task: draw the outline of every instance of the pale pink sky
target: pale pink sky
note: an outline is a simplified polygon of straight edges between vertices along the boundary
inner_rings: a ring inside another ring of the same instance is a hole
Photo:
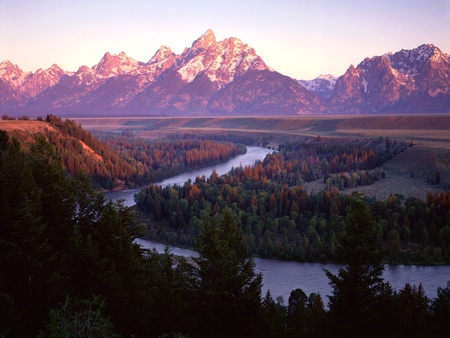
[[[268,65],[283,74],[299,79],[311,79],[323,74],[342,75],[351,64],[356,65],[366,57],[417,47],[424,43],[431,43],[450,54],[450,0],[380,0],[376,1],[346,0],[337,1],[333,0],[232,0],[217,2],[202,0],[197,1],[171,0],[159,1],[137,0],[116,1],[112,0],[39,0],[0,0],[0,61],[9,60],[25,70],[34,72],[39,68],[48,68],[54,63],[69,71],[76,71],[80,65],[94,66],[106,52],[117,54],[123,51],[129,56],[139,61],[147,62],[161,45],[167,45],[176,53],[180,53],[209,28],[215,32],[217,41],[234,36],[253,47]]]

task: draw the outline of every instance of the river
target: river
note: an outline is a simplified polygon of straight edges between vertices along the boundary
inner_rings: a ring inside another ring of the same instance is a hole
[[[335,264],[305,263],[292,262],[255,258],[256,272],[263,273],[263,297],[269,288],[273,297],[282,296],[286,304],[291,291],[300,287],[307,295],[314,292],[322,295],[325,305],[329,301],[325,296],[331,294],[331,288],[328,284],[328,279],[322,269],[327,269],[335,275],[341,266]],[[420,266],[386,265],[383,278],[391,283],[392,287],[398,291],[407,283],[418,285],[422,283],[427,296],[435,299],[437,287],[445,287],[450,279],[450,266]],[[247,153],[236,157],[222,164],[189,172],[170,178],[158,183],[163,186],[176,184],[181,185],[189,179],[194,180],[199,176],[209,177],[214,169],[220,175],[227,173],[233,167],[252,165],[258,160],[263,160],[266,155],[273,150],[260,147],[247,147]],[[133,195],[141,189],[132,189],[105,193],[105,197],[113,200],[121,198],[125,200],[125,205],[130,206],[135,204]],[[139,239],[135,241],[145,248],[154,248],[160,252],[164,252],[164,245]],[[197,252],[185,249],[170,247],[172,254],[183,256],[196,256]]]
[[[263,280],[262,296],[264,297],[268,289],[275,300],[277,296],[282,296],[286,305],[288,301],[291,291],[297,288],[301,289],[308,295],[312,293],[320,293],[323,299],[325,305],[329,302],[326,296],[331,294],[331,288],[328,284],[328,280],[323,269],[328,270],[335,275],[342,266],[335,264],[313,263],[302,263],[258,258],[254,258],[256,273],[262,272]],[[385,281],[389,281],[392,287],[398,291],[404,287],[406,283],[417,286],[422,283],[426,295],[430,298],[436,298],[437,294],[436,291],[438,287],[446,287],[448,279],[450,281],[450,266],[425,266],[403,265],[385,265],[383,277]],[[165,245],[141,239],[136,239],[136,243],[147,249],[155,249],[159,252],[164,252]],[[187,257],[191,256],[197,257],[198,253],[194,251],[177,247],[169,246],[171,252],[176,255]]]
[[[186,172],[182,174],[166,179],[161,182],[155,183],[164,187],[170,185],[182,185],[190,179],[193,181],[198,177],[204,176],[208,178],[212,173],[214,168],[219,176],[223,175],[229,172],[233,167],[236,168],[240,166],[254,165],[256,161],[264,159],[266,155],[274,151],[266,148],[251,146],[247,146],[247,152],[223,163],[197,170]],[[140,191],[140,188],[136,189],[130,189],[107,192],[104,194],[105,198],[112,200],[124,199],[124,206],[131,206],[135,204],[134,195]]]

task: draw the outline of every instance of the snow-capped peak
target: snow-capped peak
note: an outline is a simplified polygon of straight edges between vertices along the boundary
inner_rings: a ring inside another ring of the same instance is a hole
[[[389,61],[389,62],[394,69],[409,76],[414,76],[419,70],[422,67],[428,62],[447,62],[448,58],[448,55],[444,53],[438,48],[431,44],[424,44],[414,49],[408,50],[401,49],[401,51],[394,53],[388,53],[383,55],[384,58]]]
[[[216,44],[216,39],[214,34],[212,30],[210,29],[209,29],[197,39],[192,44],[191,48],[187,48],[183,51],[182,55],[185,60],[188,60],[194,57],[203,51],[210,49],[210,48]]]
[[[325,74],[327,75],[321,75],[317,78],[320,79],[321,79],[329,81],[332,83],[334,82],[335,83],[337,79],[338,78],[330,74]]]
[[[79,74],[86,73],[90,73],[91,71],[91,69],[85,65],[83,65],[79,67],[76,73],[77,75]]]
[[[53,64],[52,66],[45,70],[41,69],[37,70],[34,74],[29,75],[25,81],[22,85],[21,90],[25,93],[30,97],[35,97],[43,91],[50,87],[55,85],[65,76],[74,74],[66,72],[57,65]]]
[[[173,55],[172,50],[168,47],[163,45],[163,46],[160,47],[154,55],[149,61],[148,64],[151,64],[160,62],[165,59]]]
[[[139,67],[139,62],[136,61],[128,57],[123,51],[118,55],[111,55],[108,51],[103,57],[99,63],[95,66],[93,68],[95,72],[96,76],[106,78],[119,75],[126,73],[129,73],[135,70]]]
[[[40,75],[47,77],[58,77],[58,81],[63,75],[68,74],[72,74],[66,72],[62,69],[56,64],[53,64],[52,66],[45,70],[41,69],[41,68],[36,71],[35,73],[30,76],[30,78],[33,77]]]
[[[216,43],[216,38],[214,32],[210,29],[208,29],[205,33],[201,35],[201,37],[194,41],[192,45],[191,49],[201,49],[206,50]]]
[[[20,86],[31,73],[32,72],[25,72],[21,70],[18,66],[12,63],[8,60],[1,62],[0,65],[0,78],[2,78],[13,84],[16,87]]]
[[[269,69],[257,54],[256,56],[254,49],[245,44],[240,40],[236,38],[228,38],[216,43],[214,33],[210,30],[199,39],[193,44],[193,48],[188,51],[185,55],[186,62],[178,71],[184,81],[188,82],[192,82],[199,74],[203,73],[220,88],[224,85],[232,81],[237,76],[241,75],[250,69],[255,70]],[[195,46],[200,46],[202,42],[207,44],[207,48],[194,49]]]
[[[325,74],[327,75],[321,75],[314,79],[310,80],[298,80],[299,83],[307,89],[313,91],[321,90],[320,89],[321,87],[325,89],[326,88],[332,90],[334,87],[338,78],[330,74]]]

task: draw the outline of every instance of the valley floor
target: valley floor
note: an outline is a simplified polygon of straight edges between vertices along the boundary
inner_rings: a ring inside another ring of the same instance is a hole
[[[450,115],[368,115],[366,116],[314,116],[284,117],[206,117],[164,118],[92,118],[76,119],[85,129],[107,131],[132,131],[141,137],[158,138],[175,132],[216,133],[234,133],[264,139],[267,147],[277,149],[280,144],[303,137],[364,138],[389,138],[393,141],[397,140],[415,144],[383,166],[387,177],[371,186],[357,187],[357,191],[364,192],[366,196],[384,199],[393,194],[416,197],[424,199],[429,192],[442,191],[442,186],[434,186],[426,181],[427,177],[435,175],[438,170],[443,181],[450,183]],[[305,184],[309,191],[318,191],[324,188],[322,180]],[[349,189],[344,191],[350,193],[353,189]]]

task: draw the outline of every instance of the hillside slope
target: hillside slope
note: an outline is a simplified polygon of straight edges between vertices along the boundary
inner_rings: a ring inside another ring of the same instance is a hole
[[[120,188],[133,185],[131,178],[135,178],[140,174],[136,167],[132,165],[120,157],[118,153],[107,145],[97,140],[91,133],[84,130],[73,121],[67,119],[64,121],[54,116],[50,115],[43,121],[25,120],[4,120],[0,121],[0,129],[4,130],[11,136],[13,136],[19,140],[23,148],[28,149],[33,142],[39,137],[43,137],[53,146],[61,160],[63,167],[71,174],[82,174],[91,177],[96,186],[107,190]]]

